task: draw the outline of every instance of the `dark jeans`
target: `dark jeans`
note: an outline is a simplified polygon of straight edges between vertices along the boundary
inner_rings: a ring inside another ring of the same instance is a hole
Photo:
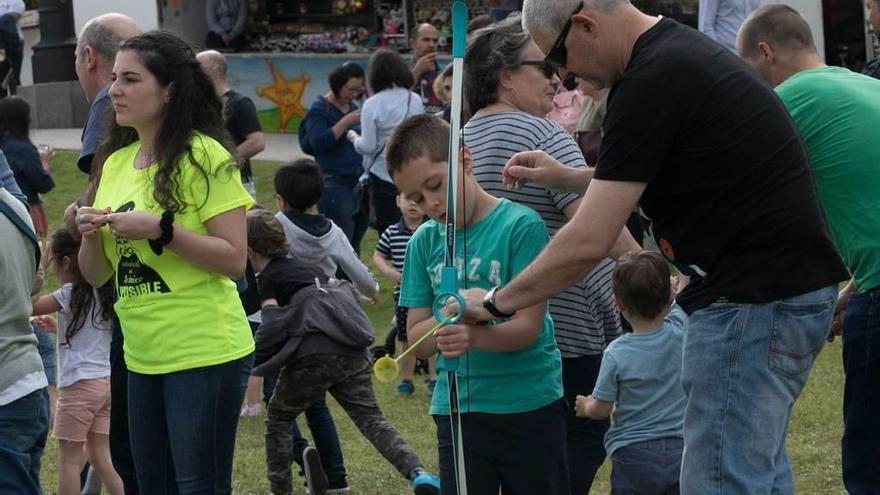
[[[48,430],[48,391],[43,388],[0,407],[0,493],[7,495],[42,495],[39,478],[41,459],[45,446]]]
[[[390,226],[396,223],[400,220],[400,210],[396,203],[397,187],[392,183],[386,182],[374,175],[370,174],[370,185],[369,189],[370,209],[369,223],[380,235]]]
[[[354,249],[359,252],[360,241],[365,231],[365,221],[356,217],[357,207],[355,192],[358,181],[358,176],[337,176],[328,174],[324,176],[324,191],[318,203],[318,208],[321,214],[333,221],[345,234]]]
[[[110,434],[109,439],[111,458],[114,468],[124,483],[125,495],[139,495],[139,492],[129,436],[128,399],[128,372],[123,353],[123,335],[118,320],[114,315],[112,326],[112,337],[110,353],[111,377],[110,375],[111,391]]]
[[[617,449],[612,455],[611,495],[679,495],[679,480],[683,447],[684,443],[681,438],[662,438],[654,440],[634,443]]]
[[[231,480],[235,442],[239,413],[255,356],[251,355],[218,365],[158,375],[147,375],[129,371],[128,393],[131,443],[139,486],[142,492],[152,495],[174,494],[187,495],[201,494],[210,495],[231,494]]]
[[[875,495],[880,493],[880,419],[880,287],[861,293],[850,294],[842,330],[843,342],[843,362],[845,373],[845,383],[843,408],[844,418],[844,432],[842,442],[843,481],[847,490],[852,495]]]
[[[315,397],[311,404],[305,411],[306,420],[320,457],[321,465],[329,480],[329,488],[334,489],[347,487],[346,471],[344,465],[344,461],[334,421],[330,412],[326,405],[325,394],[323,393]],[[308,441],[303,437],[296,421],[294,421],[292,428],[293,441],[292,454],[293,460],[302,467],[303,451],[308,445]],[[274,391],[278,376],[277,374],[264,376],[263,387],[263,400],[267,407]]]
[[[581,495],[589,492],[596,473],[605,460],[604,436],[609,427],[609,420],[597,421],[587,418],[576,418],[573,408],[576,396],[591,394],[595,385],[602,359],[601,355],[562,359],[562,370],[564,397],[567,403],[566,417],[568,457],[571,485],[571,495]]]
[[[244,46],[246,42],[244,34],[230,40],[229,44],[225,43],[221,35],[208,31],[206,38],[206,48],[224,51],[240,51]]]
[[[524,413],[506,414],[463,413],[461,420],[468,494],[498,494],[500,489],[504,495],[568,495],[570,485],[566,450],[565,401],[561,399],[542,408]],[[450,419],[448,415],[434,415],[434,419],[437,426],[438,450],[442,495],[457,495]]]

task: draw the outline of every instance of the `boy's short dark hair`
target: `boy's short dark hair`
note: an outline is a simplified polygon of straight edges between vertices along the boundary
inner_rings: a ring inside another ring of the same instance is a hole
[[[386,163],[388,172],[392,177],[408,163],[423,157],[427,157],[433,162],[444,162],[448,161],[449,143],[449,125],[440,118],[429,114],[421,114],[407,119],[396,128],[388,140],[386,146]]]
[[[670,302],[670,269],[663,257],[657,253],[648,251],[635,251],[626,254],[619,259],[612,276],[614,293],[623,307],[635,316],[645,319],[653,319],[659,316],[667,309]]]
[[[287,256],[288,250],[288,245],[282,225],[272,213],[265,209],[249,210],[246,216],[248,246],[255,252],[260,255],[270,259]]]
[[[292,209],[303,211],[315,205],[322,196],[324,188],[323,176],[319,168],[312,159],[302,158],[291,163],[283,165],[277,170],[274,176],[274,185],[276,193],[282,197]]]

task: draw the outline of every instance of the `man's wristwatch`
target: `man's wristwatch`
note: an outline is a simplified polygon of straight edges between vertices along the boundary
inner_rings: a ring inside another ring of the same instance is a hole
[[[508,313],[502,313],[497,307],[495,303],[495,298],[497,291],[501,286],[494,286],[485,295],[482,302],[483,307],[492,315],[496,318],[511,318],[516,312]]]

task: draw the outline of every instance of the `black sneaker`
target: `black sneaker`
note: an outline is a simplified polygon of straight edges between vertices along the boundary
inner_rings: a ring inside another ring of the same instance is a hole
[[[314,447],[308,446],[303,452],[303,464],[307,490],[310,495],[325,495],[328,489],[329,485],[328,479],[321,465],[318,451]]]

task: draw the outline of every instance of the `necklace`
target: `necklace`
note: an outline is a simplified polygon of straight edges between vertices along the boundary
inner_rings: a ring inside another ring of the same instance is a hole
[[[153,153],[145,152],[143,148],[141,148],[136,155],[134,161],[134,168],[140,170],[147,168],[154,162]]]

